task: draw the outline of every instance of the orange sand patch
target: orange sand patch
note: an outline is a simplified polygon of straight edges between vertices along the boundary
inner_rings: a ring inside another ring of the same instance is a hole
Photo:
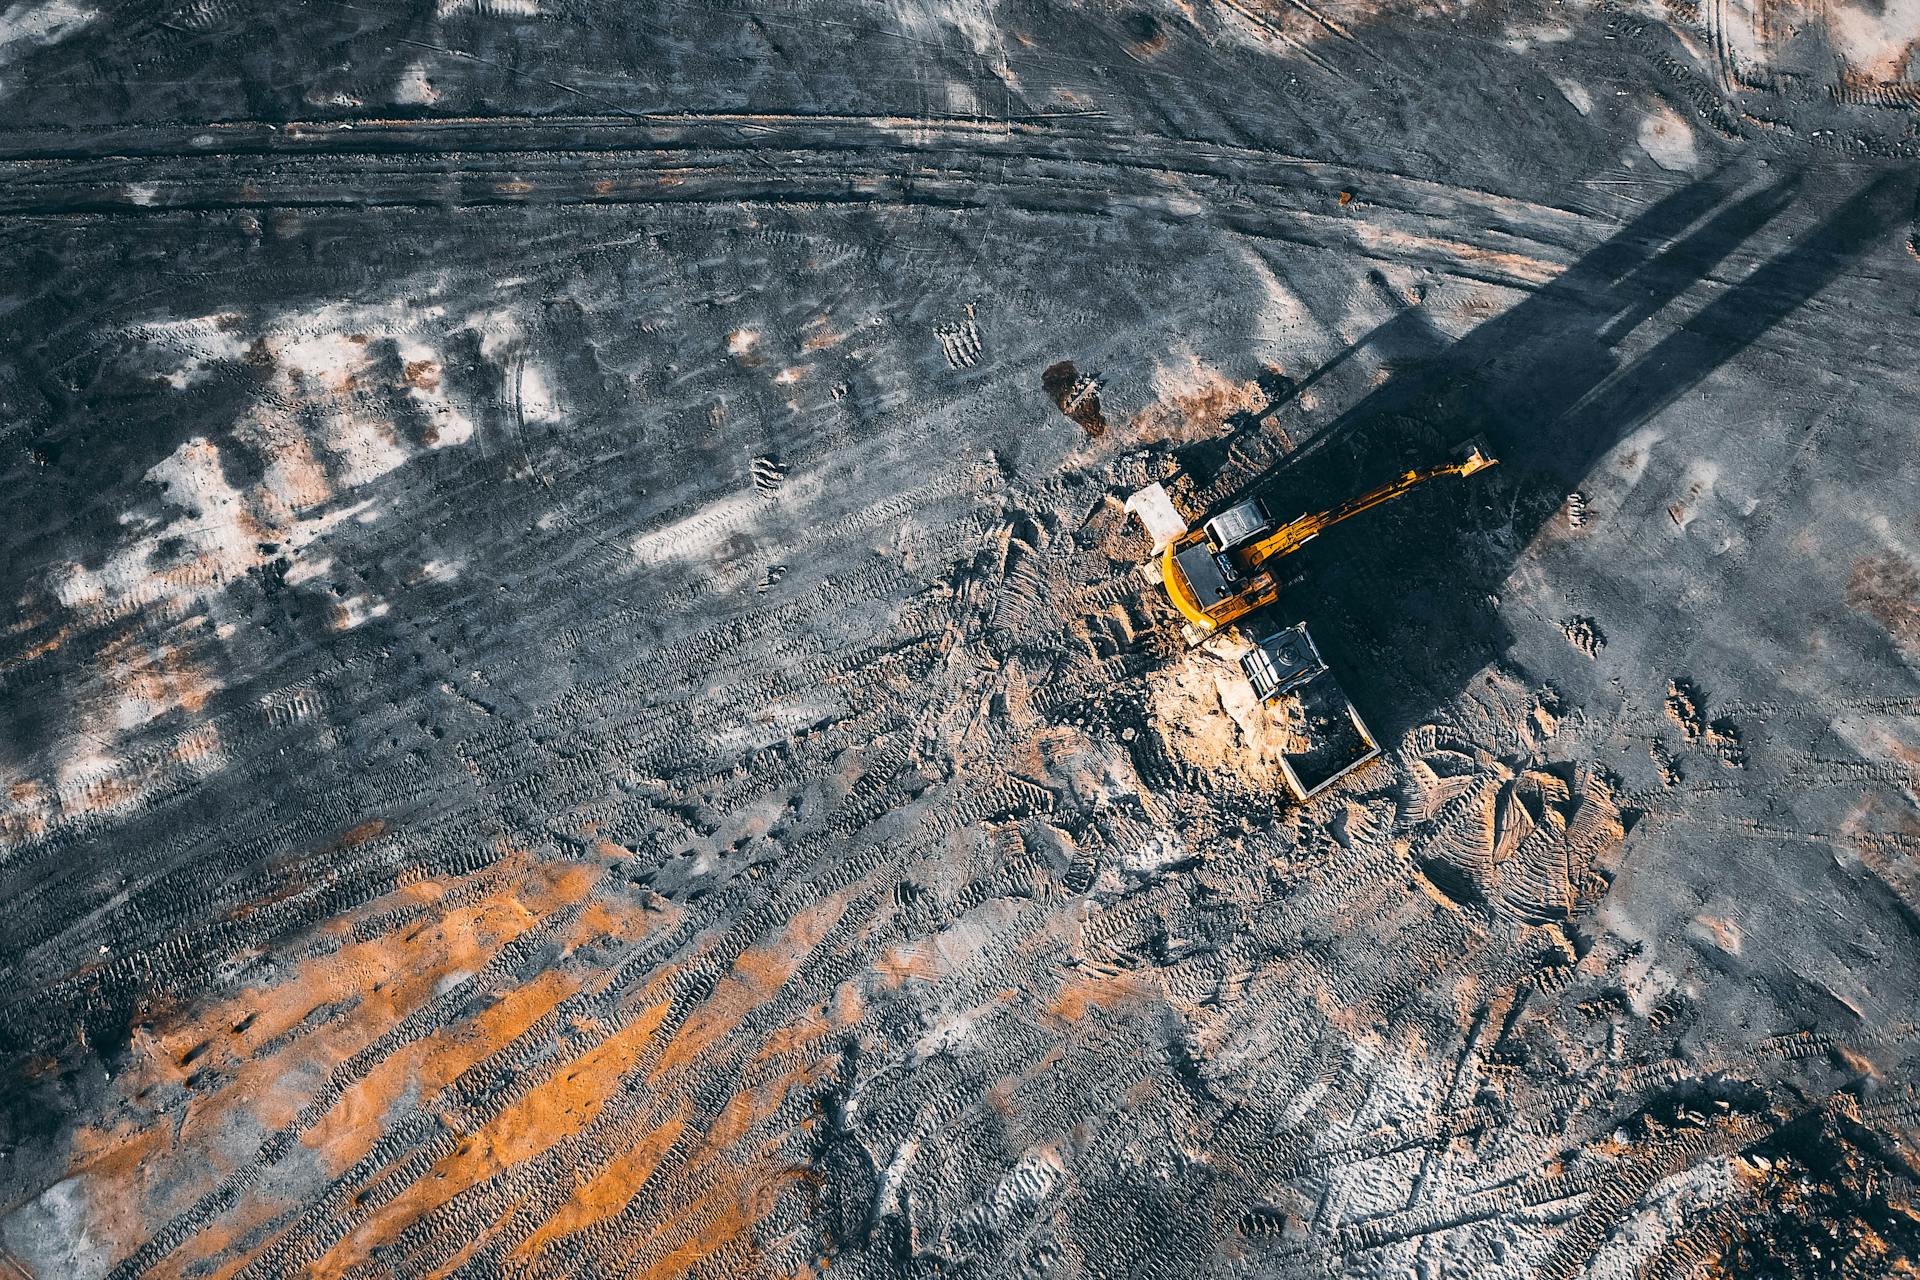
[[[411,925],[402,932],[357,943],[302,961],[288,979],[203,1006],[155,1032],[135,1032],[133,1064],[114,1081],[127,1111],[148,1117],[147,1124],[76,1132],[72,1173],[85,1178],[93,1234],[121,1253],[134,1248],[159,1224],[204,1195],[231,1166],[230,1136],[234,1131],[265,1134],[291,1124],[326,1073],[430,1000],[443,979],[477,971],[503,947],[547,915],[581,899],[592,888],[598,869],[578,864],[534,865],[523,864],[481,901]],[[459,1062],[477,1060],[502,1037],[522,1031],[565,995],[565,981],[549,977],[509,996],[462,1028],[402,1050],[355,1085],[308,1138],[337,1168],[349,1164],[377,1138],[380,1119],[405,1087],[410,1068],[432,1082],[451,1079]],[[434,906],[459,882],[422,882],[396,891],[320,929],[320,936],[349,934],[355,922],[408,904]],[[177,1097],[176,1088],[204,1070],[212,1080],[188,1101],[155,1115],[141,1101],[153,1091]],[[362,824],[345,838],[371,838],[372,824]],[[334,1007],[342,1011],[307,1027],[307,1020]],[[255,1057],[264,1045],[285,1038],[272,1053]],[[130,1154],[108,1159],[109,1149]]]
[[[162,1219],[154,1216],[154,1203],[161,1197],[150,1163],[169,1140],[164,1125],[154,1125],[141,1130],[121,1125],[110,1131],[85,1129],[76,1133],[68,1172],[83,1179],[87,1208],[87,1232],[94,1239],[110,1241],[113,1260],[122,1260],[146,1239]],[[284,1202],[265,1194],[248,1201],[224,1220],[195,1233],[168,1262],[176,1273],[192,1262],[218,1256],[285,1208]],[[214,1280],[235,1270],[245,1259],[237,1259],[217,1273]]]
[[[138,1133],[143,1144],[125,1164],[153,1174],[137,1184],[105,1164],[101,1180],[125,1187],[116,1238],[129,1247],[218,1178],[216,1139],[240,1115],[263,1133],[291,1122],[325,1072],[433,997],[442,984],[478,970],[505,945],[546,917],[586,899],[602,870],[589,864],[533,865],[522,863],[479,903],[434,915],[454,885],[428,882],[394,892],[355,917],[425,905],[429,917],[396,933],[302,961],[288,979],[197,1010],[142,1040],[138,1065],[118,1082],[128,1096],[211,1069],[224,1080],[195,1099],[172,1132],[173,1115],[131,1133],[96,1134],[92,1157]],[[539,1084],[472,1133],[422,1178],[377,1209],[306,1271],[311,1276],[335,1276],[368,1259],[373,1249],[466,1191],[585,1131],[620,1092],[672,1006],[665,999]],[[394,1107],[413,1089],[430,1098],[499,1046],[523,1036],[584,983],[578,976],[551,970],[469,1020],[395,1052],[354,1085],[303,1139],[337,1173],[370,1151]],[[704,1226],[669,1256],[679,1270],[718,1249],[747,1249],[761,1210],[793,1177],[732,1148],[827,1065],[815,1058],[733,1098],[701,1146],[726,1168],[700,1202],[659,1229],[680,1232],[694,1214]],[[656,1088],[686,1089],[697,1060],[782,987],[845,910],[847,893],[803,911],[766,943],[742,953],[701,1008],[680,1027],[649,1076]],[[524,1255],[619,1211],[679,1136],[676,1118],[580,1184],[579,1193],[522,1248]],[[766,1056],[800,1055],[821,1029],[859,1017],[859,993],[844,985],[830,1010],[770,1038]],[[571,931],[575,943],[644,924],[637,909],[594,901]],[[262,1192],[223,1216],[224,1230],[205,1239],[215,1255],[234,1246],[236,1223],[268,1221]],[[354,918],[342,918],[320,930],[320,936],[350,937]],[[247,1056],[280,1036],[288,1043],[268,1057]],[[308,1018],[335,1005],[341,1011],[313,1025]],[[171,1188],[166,1206],[155,1203],[161,1187]]]
[[[769,1084],[739,1091],[727,1103],[702,1142],[702,1155],[690,1164],[714,1163],[717,1178],[701,1198],[634,1241],[634,1253],[672,1232],[684,1240],[639,1275],[651,1277],[680,1276],[719,1250],[752,1250],[752,1233],[784,1186],[807,1173],[770,1166],[761,1153],[742,1154],[734,1148],[752,1128],[774,1113],[794,1088],[817,1078],[831,1060],[821,1059],[794,1067]],[[733,1031],[744,1016],[773,996],[844,912],[851,890],[812,906],[788,921],[778,936],[741,954],[707,999],[681,1027],[648,1078],[655,1088],[690,1089],[697,1059]],[[590,1224],[616,1210],[589,1203],[576,1211],[573,1206],[540,1229],[541,1243]],[[844,988],[836,996],[832,1018],[858,1017],[858,996]],[[785,1042],[798,1047],[810,1031],[806,1019],[785,1033]],[[759,1059],[763,1062],[778,1053],[776,1033]],[[626,1188],[622,1206],[638,1184],[614,1184]]]
[[[757,1225],[768,1217],[784,1184],[812,1180],[816,1175],[805,1169],[741,1171],[734,1179],[723,1181],[698,1201],[687,1217],[665,1225],[678,1227],[691,1221],[690,1239],[637,1275],[635,1280],[664,1280],[687,1276],[706,1259],[726,1249],[753,1255],[753,1233]]]
[[[794,1088],[813,1081],[828,1069],[829,1060],[820,1060],[789,1072],[771,1084],[743,1091],[732,1098],[704,1139],[702,1156],[691,1163],[719,1162],[723,1170],[714,1190],[686,1214],[676,1214],[648,1234],[652,1237],[681,1225],[704,1204],[712,1225],[724,1224],[720,1232],[705,1229],[671,1255],[689,1266],[731,1239],[746,1239],[777,1193],[781,1171],[753,1159],[741,1165],[729,1150],[751,1129],[774,1113]],[[578,1179],[576,1195],[514,1250],[513,1257],[526,1257],[553,1241],[589,1227],[621,1211],[640,1190],[671,1146],[684,1135],[685,1122],[677,1116],[595,1175]]]
[[[25,649],[7,665],[23,665],[58,650],[64,643],[71,633],[71,629],[63,625],[51,636]]]
[[[743,1016],[772,996],[844,912],[851,890],[814,904],[790,919],[777,939],[741,953],[730,972],[718,981],[710,997],[686,1020],[651,1075],[656,1082],[686,1067],[734,1028]]]
[[[322,1121],[301,1137],[304,1144],[321,1151],[331,1172],[338,1176],[364,1157],[384,1131],[384,1120],[412,1084],[421,1098],[433,1097],[490,1053],[520,1037],[583,984],[578,976],[549,970],[523,986],[510,991],[468,1023],[412,1043],[381,1062],[347,1091]]]
[[[833,1031],[853,1026],[864,1015],[864,1001],[853,982],[849,980],[837,989],[832,1003],[821,1008],[769,1033],[765,1043],[753,1058],[753,1064],[759,1065],[788,1054],[798,1052],[808,1044]]]
[[[875,961],[875,969],[887,982],[889,986],[898,987],[909,979],[936,980],[942,975],[936,950],[930,943],[918,942],[890,947]]]
[[[685,1277],[714,1255],[725,1253],[742,1262],[755,1258],[754,1232],[759,1225],[773,1216],[778,1196],[798,1183],[817,1188],[820,1178],[810,1169],[777,1163],[758,1151],[744,1158],[732,1153],[714,1157],[707,1189],[683,1209],[651,1225],[610,1269],[610,1274],[630,1275],[637,1280],[664,1280]],[[670,1240],[674,1246],[643,1269],[634,1270],[636,1256]],[[728,1268],[729,1273],[740,1273],[742,1268]]]
[[[1287,716],[1270,710],[1253,695],[1238,662],[1250,646],[1236,638],[1222,638],[1209,649],[1193,650],[1149,674],[1148,682],[1153,729],[1171,755],[1212,775],[1235,774],[1252,787],[1265,788],[1278,784],[1283,757],[1301,746]],[[1290,699],[1275,705],[1282,712],[1295,705]]]
[[[167,1261],[165,1274],[180,1275],[188,1273],[190,1265],[201,1260],[230,1255],[229,1260],[207,1275],[206,1280],[228,1280],[247,1264],[248,1255],[240,1251],[240,1242],[290,1207],[289,1203],[270,1196],[257,1196],[244,1201],[223,1220],[214,1222],[194,1233]]]
[[[638,1144],[614,1158],[596,1174],[577,1179],[577,1192],[566,1204],[512,1251],[512,1258],[530,1257],[547,1244],[593,1225],[621,1211],[641,1189],[684,1130],[684,1122],[678,1117],[647,1134]]]
[[[802,341],[802,349],[809,352],[831,348],[844,340],[844,335],[834,329],[827,316],[821,315],[808,322],[806,327],[809,331]]]
[[[1702,915],[1696,918],[1699,925],[1712,936],[1714,942],[1721,950],[1734,954],[1740,953],[1743,943],[1743,934],[1739,926],[1729,919]]]
[[[705,1200],[716,1219],[736,1222],[732,1234],[742,1238],[761,1215],[738,1213],[739,1204],[754,1204],[770,1196],[763,1170],[755,1181],[734,1169],[739,1163],[733,1150],[753,1128],[774,1115],[794,1089],[817,1080],[830,1066],[832,1058],[816,1058],[793,1066],[771,1082],[742,1089],[729,1100],[701,1140],[701,1154],[689,1163],[694,1168],[716,1160],[727,1166],[716,1192]],[[621,1211],[643,1185],[668,1150],[685,1132],[685,1119],[676,1117],[596,1174],[580,1178],[576,1195],[512,1251],[515,1257],[528,1257],[553,1241],[585,1229]],[[842,985],[831,1006],[772,1033],[754,1062],[761,1063],[800,1050],[823,1030],[856,1021],[863,1009],[850,983]],[[790,954],[796,934],[789,929],[787,942],[743,954],[748,982],[764,984],[771,975],[764,952]],[[674,1253],[691,1260],[707,1256],[701,1248],[717,1248],[726,1241],[703,1236]],[[823,926],[804,926],[796,937],[809,947],[832,921],[828,917]],[[603,1102],[621,1082],[606,1079],[595,1091]],[[677,1214],[672,1222],[662,1223],[658,1231],[670,1230],[686,1216]],[[665,1086],[683,1092],[691,1082]],[[744,1180],[759,1190],[741,1190]],[[748,1160],[748,1168],[759,1168],[758,1160]],[[675,1041],[687,1033],[684,1026]]]
[[[112,1130],[83,1129],[75,1134],[69,1174],[84,1177],[87,1196],[89,1236],[113,1242],[113,1257],[118,1261],[145,1239],[148,1226],[144,1212],[144,1196],[147,1185],[145,1167],[166,1138],[160,1128],[138,1129],[118,1127]]]
[[[128,629],[102,646],[96,659],[108,691],[120,702],[145,704],[141,724],[175,707],[197,715],[217,688],[191,659],[187,649],[166,643],[150,644]]]
[[[10,784],[7,789],[7,803],[4,809],[0,809],[0,842],[20,841],[39,835],[47,828],[52,810],[51,799],[42,783],[32,780],[20,780]]]
[[[321,504],[333,496],[334,489],[325,467],[316,456],[312,443],[305,435],[274,424],[255,424],[247,434],[250,442],[268,457],[265,481],[255,495],[267,520],[276,525],[290,524],[296,512]]]
[[[468,1189],[578,1134],[592,1122],[620,1084],[621,1078],[664,1019],[672,1005],[663,1001],[509,1105],[424,1175],[376,1211],[307,1269],[309,1277],[334,1277],[369,1259],[372,1249]]]
[[[828,1056],[794,1067],[769,1084],[744,1089],[734,1095],[716,1118],[707,1135],[707,1147],[723,1151],[741,1141],[752,1128],[770,1118],[794,1088],[811,1083],[821,1077],[833,1063],[834,1058]]]
[[[1062,985],[1045,1005],[1046,1011],[1053,1016],[1069,1022],[1077,1021],[1091,1008],[1109,1009],[1147,994],[1154,988],[1151,981],[1128,972],[1110,976],[1074,978]]]
[[[648,911],[625,901],[608,902],[596,899],[583,908],[565,943],[567,950],[571,952],[590,942],[607,937],[637,938],[649,932],[652,924]]]

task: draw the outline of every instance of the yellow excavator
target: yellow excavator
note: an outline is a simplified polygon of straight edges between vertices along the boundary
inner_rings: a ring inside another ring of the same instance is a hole
[[[1461,446],[1447,463],[1406,471],[1372,490],[1335,507],[1276,525],[1259,499],[1246,500],[1190,529],[1160,483],[1135,493],[1125,504],[1154,539],[1155,557],[1142,567],[1149,579],[1161,583],[1183,619],[1182,631],[1189,645],[1198,645],[1278,598],[1278,562],[1330,527],[1443,475],[1467,476],[1497,464],[1483,440],[1474,439]],[[1280,774],[1293,796],[1304,804],[1382,754],[1379,744],[1325,662],[1303,622],[1262,635],[1257,632],[1238,645],[1241,665],[1260,704],[1272,707],[1290,698],[1296,706],[1286,717],[1296,730],[1280,761]]]
[[[1447,476],[1469,476],[1497,463],[1483,441],[1475,439],[1460,447],[1449,462],[1402,473],[1378,487],[1333,508],[1275,525],[1259,499],[1249,499],[1196,526],[1167,539],[1148,575],[1157,576],[1185,621],[1183,633],[1190,644],[1198,644],[1230,623],[1277,599],[1278,585],[1275,562],[1301,548],[1327,528],[1395,498],[1432,479]],[[1173,514],[1163,491],[1154,502],[1167,514]],[[1142,510],[1143,523],[1154,524]]]

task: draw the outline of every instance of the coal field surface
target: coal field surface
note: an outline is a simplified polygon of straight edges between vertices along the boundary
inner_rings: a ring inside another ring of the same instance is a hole
[[[1920,15],[1908,4],[1081,2],[610,4],[600,0],[440,0],[435,4],[19,0],[0,13],[0,572],[0,1276],[93,1277],[1551,1277],[1905,1276],[1920,1268],[1920,492],[1914,438]],[[1189,520],[1256,493],[1280,519],[1329,506],[1478,434],[1501,463],[1366,512],[1290,557],[1270,623],[1304,622],[1384,754],[1304,805],[1281,782],[1298,726],[1256,703],[1230,647],[1185,648],[1125,498],[1160,481]]]

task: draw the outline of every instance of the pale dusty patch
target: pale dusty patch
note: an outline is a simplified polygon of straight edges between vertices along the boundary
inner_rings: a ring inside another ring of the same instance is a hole
[[[1155,483],[1131,495],[1124,504],[1127,511],[1136,517],[1153,540],[1153,549],[1156,553],[1186,532],[1187,523],[1175,507],[1163,485]]]
[[[131,332],[156,348],[185,357],[166,379],[183,390],[206,377],[214,363],[248,358],[266,370],[266,390],[234,432],[238,440],[265,456],[272,496],[291,512],[328,500],[336,490],[357,487],[396,470],[419,450],[400,433],[392,414],[389,375],[378,352],[389,342],[402,363],[404,395],[425,420],[427,447],[442,448],[471,441],[475,426],[466,408],[454,400],[442,376],[445,340],[465,326],[480,330],[484,348],[500,350],[519,337],[517,327],[504,331],[492,312],[462,324],[440,308],[397,301],[383,304],[334,304],[282,314],[248,335],[240,317],[225,315],[141,325]],[[306,422],[293,411],[304,407]]]
[[[765,506],[756,495],[749,493],[721,499],[684,518],[662,528],[641,534],[630,543],[630,552],[637,567],[696,558],[712,553],[737,532],[753,527]]]
[[[205,379],[214,364],[241,360],[246,352],[247,340],[242,329],[244,318],[236,313],[220,313],[196,318],[153,322],[133,328],[129,335],[177,354],[182,362],[162,376],[174,389],[185,389]],[[135,193],[136,204],[142,201]]]
[[[1629,491],[1638,485],[1645,476],[1653,448],[1664,440],[1664,431],[1651,425],[1634,432],[1614,447],[1607,455],[1607,468],[1621,489]]]
[[[110,1241],[92,1239],[84,1180],[76,1177],[59,1181],[35,1199],[25,1203],[0,1220],[0,1241],[37,1275],[66,1277],[70,1280],[93,1280],[109,1272],[113,1259]]]
[[[93,716],[77,736],[71,736],[58,747],[59,760],[52,772],[54,782],[43,813],[49,823],[121,811],[161,786],[184,779],[202,779],[218,771],[228,760],[227,750],[215,725],[202,724],[161,747],[130,757],[109,752],[108,725]]]
[[[898,1145],[882,1176],[875,1203],[877,1212],[885,1212],[891,1207],[897,1198],[900,1186],[906,1173],[919,1149],[919,1142],[914,1139],[908,1139]]]
[[[1504,43],[1506,47],[1518,53],[1527,53],[1540,46],[1563,43],[1573,38],[1574,30],[1568,23],[1536,22],[1515,22],[1510,25]]]
[[[948,114],[963,116],[981,115],[980,104],[972,86],[963,81],[950,78],[945,82]]]
[[[522,364],[518,372],[518,401],[523,419],[532,422],[548,423],[560,420],[560,412],[556,399],[543,371],[532,364]]]
[[[1155,400],[1126,423],[1125,429],[1081,446],[1088,455],[1155,442],[1181,443],[1217,437],[1225,430],[1226,419],[1237,412],[1252,412],[1264,406],[1267,398],[1255,380],[1232,380],[1188,350],[1154,366],[1149,381]]]
[[[1418,1042],[1388,1047],[1371,1027],[1344,1028],[1353,1037],[1351,1071],[1367,1081],[1365,1101],[1343,1128],[1354,1136],[1414,1124],[1430,1115],[1444,1086],[1437,1054],[1417,1055],[1406,1051],[1419,1048]],[[1417,1165],[1398,1167],[1389,1162],[1355,1162],[1338,1166],[1328,1180],[1328,1206],[1345,1218],[1392,1212],[1405,1206],[1408,1177]]]
[[[959,1050],[971,1034],[979,1018],[991,1010],[987,1004],[947,1014],[936,1019],[915,1042],[910,1058],[914,1063],[922,1062],[937,1055],[952,1054]]]
[[[1766,0],[1726,0],[1723,4],[1702,6],[1699,11],[1727,53],[1728,60],[1736,70],[1751,72],[1764,67],[1768,60],[1766,43],[1762,33],[1764,19],[1761,12]]]
[[[1888,82],[1905,80],[1920,43],[1920,0],[1840,0],[1821,9],[1835,46],[1850,66],[1872,79]]]
[[[717,559],[735,539],[761,528],[768,506],[758,493],[751,491],[722,498],[671,524],[639,535],[628,545],[636,567],[700,559],[720,564]],[[826,480],[816,472],[789,476],[782,486],[782,496],[793,507],[802,507],[815,501],[825,490]]]
[[[1262,302],[1255,324],[1255,331],[1262,342],[1282,348],[1323,336],[1323,330],[1315,309],[1276,274],[1271,265],[1256,252],[1243,248],[1237,253],[1242,270],[1251,274],[1258,286]],[[1324,307],[1338,299],[1320,299],[1318,304]],[[1335,323],[1344,323],[1352,317],[1343,317]]]
[[[1596,1280],[1629,1280],[1646,1274],[1676,1233],[1688,1222],[1697,1221],[1708,1209],[1733,1197],[1740,1189],[1731,1157],[1715,1156],[1657,1183],[1639,1203],[1631,1214],[1613,1228],[1584,1274]]]
[[[1640,146],[1657,165],[1670,171],[1691,172],[1698,167],[1698,157],[1692,129],[1679,114],[1663,104],[1659,104],[1640,123],[1637,137]]]
[[[274,557],[262,547],[275,546],[294,556],[343,519],[368,511],[368,503],[327,513],[278,520],[271,501],[261,501],[266,486],[244,494],[227,479],[217,447],[203,437],[188,440],[145,474],[161,491],[164,516],[144,510],[121,517],[137,538],[109,556],[97,570],[73,561],[55,568],[48,586],[59,603],[93,622],[107,621],[148,606],[163,605],[178,610],[219,593],[229,583]]]
[[[1280,764],[1286,752],[1302,747],[1285,725],[1256,699],[1237,660],[1249,647],[1231,636],[1223,636],[1150,674],[1150,710],[1153,726],[1169,750],[1184,762],[1214,775],[1236,775],[1253,786],[1284,786]]]
[[[893,14],[906,32],[922,39],[940,43],[949,32],[962,36],[978,56],[997,55],[1001,45],[1001,21],[992,0],[905,0],[894,7]]]
[[[1555,76],[1552,81],[1569,103],[1583,116],[1591,114],[1594,104],[1593,96],[1584,86],[1570,78]]]
[[[55,43],[68,37],[99,19],[102,11],[67,0],[47,0],[43,3],[22,0],[0,12],[0,69],[31,53],[34,49]]]
[[[1123,856],[1121,861],[1124,869],[1137,875],[1150,875],[1184,861],[1188,856],[1186,845],[1175,831],[1159,831]]]
[[[390,611],[388,602],[374,600],[362,593],[340,599],[334,608],[333,629],[342,631],[354,629],[370,620],[384,616]]]
[[[236,313],[153,320],[126,331],[155,358],[157,376],[183,394],[216,377],[239,379],[256,393],[222,435],[189,438],[147,470],[102,558],[52,563],[39,579],[48,608],[67,612],[72,626],[112,629],[93,665],[98,677],[62,707],[68,733],[33,756],[1,761],[0,838],[40,837],[63,820],[121,809],[185,772],[204,773],[224,758],[218,731],[199,718],[218,687],[211,652],[246,628],[225,597],[229,586],[262,569],[277,571],[289,586],[325,589],[336,568],[320,544],[341,521],[375,521],[383,509],[357,492],[425,451],[460,445],[474,437],[474,421],[444,375],[447,343],[468,324],[437,306],[397,299],[384,303],[333,303],[256,318]],[[329,598],[331,626],[350,630],[387,614],[389,602],[363,593]],[[478,316],[483,345],[516,362],[525,338],[509,313]],[[554,395],[536,371],[531,399],[535,413],[552,412]],[[422,574],[445,580],[459,566],[434,564]]]
[[[512,392],[520,417],[527,422],[551,423],[560,419],[559,403],[545,370],[526,356],[530,345],[525,329],[511,311],[496,309],[471,314],[466,318],[465,327],[480,335],[482,357],[509,371]]]
[[[493,17],[528,17],[540,15],[541,10],[536,0],[439,0],[437,11],[439,17],[444,18],[464,13]]]
[[[1619,971],[1619,980],[1633,1011],[1642,1018],[1649,1016],[1661,998],[1678,988],[1679,977],[1659,962],[1659,943],[1616,907],[1612,899],[1604,899],[1595,915],[1598,922],[1630,948],[1636,943],[1640,945],[1625,960]]]
[[[397,103],[408,105],[429,105],[438,101],[441,95],[429,81],[423,62],[415,61],[404,70],[393,91],[393,100]]]
[[[1026,1153],[1000,1181],[990,1199],[992,1220],[1004,1229],[1024,1220],[1053,1194],[1065,1178],[1065,1165],[1056,1150],[1049,1147]]]
[[[1681,479],[1681,488],[1674,501],[1668,505],[1668,513],[1674,524],[1683,529],[1693,522],[1703,500],[1712,495],[1720,474],[1720,467],[1709,459],[1695,459],[1686,468]]]

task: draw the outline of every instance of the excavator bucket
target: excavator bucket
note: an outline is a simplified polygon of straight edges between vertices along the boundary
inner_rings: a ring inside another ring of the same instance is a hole
[[[1458,446],[1454,452],[1454,457],[1461,465],[1458,474],[1466,476],[1496,465],[1498,460],[1492,452],[1483,436],[1476,435]]]

